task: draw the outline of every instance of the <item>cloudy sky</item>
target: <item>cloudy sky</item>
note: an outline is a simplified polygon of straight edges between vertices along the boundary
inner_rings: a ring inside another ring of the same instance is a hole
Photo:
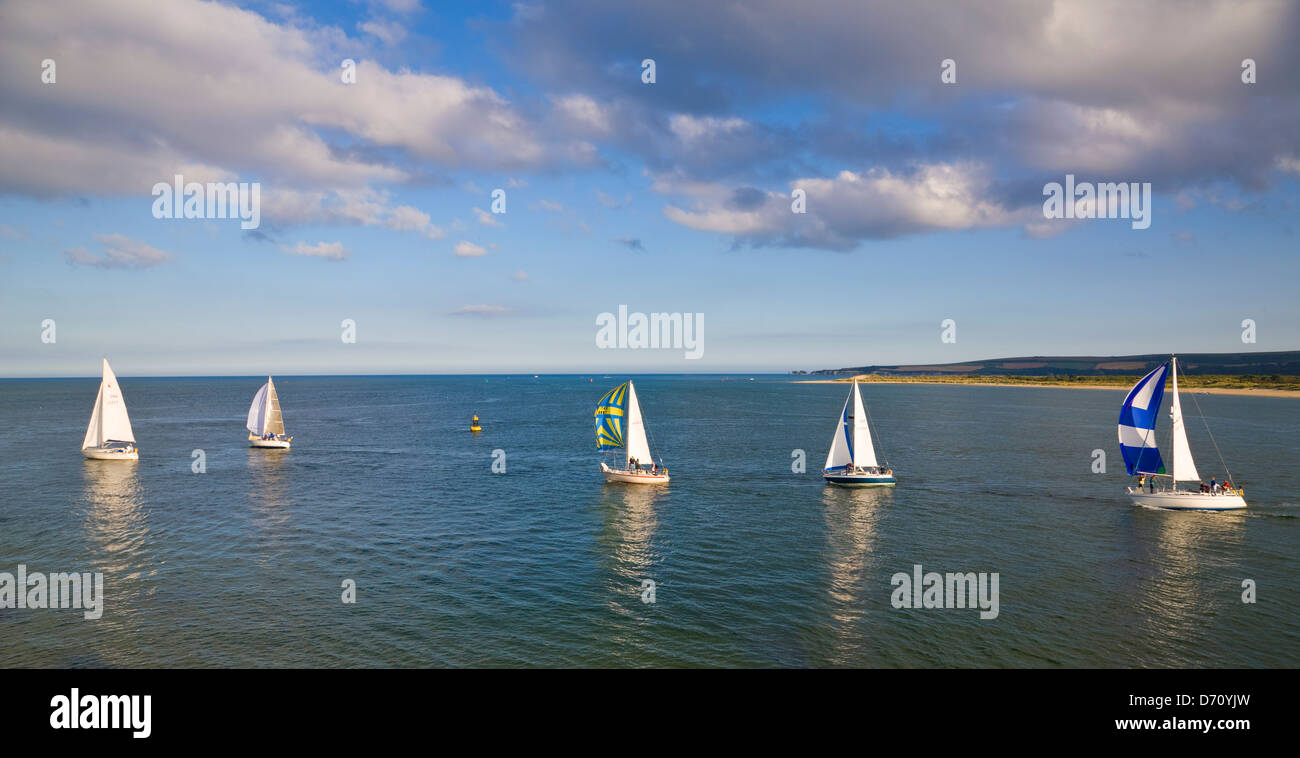
[[[1300,186],[1300,4],[1285,2],[867,2],[863,0],[466,3],[459,9],[426,0],[346,0],[336,3],[4,0],[0,19],[0,376],[90,376],[106,354],[122,376],[196,374],[769,371],[1035,355],[1300,349],[1296,221]],[[1134,230],[1127,219],[1045,219],[1043,187],[1072,173],[1078,181],[1151,183],[1151,227]],[[152,187],[181,173],[187,182],[258,182],[261,225],[248,231],[235,219],[155,219]],[[704,351],[598,349],[596,317],[623,304],[631,311],[704,314]],[[1241,321],[1255,319],[1258,343],[1243,346]],[[956,321],[956,343],[940,341],[943,320]],[[356,343],[340,339],[344,319],[355,322]],[[493,191],[503,190],[506,213],[493,213]],[[1254,83],[1243,82],[1243,60],[1253,60]],[[654,60],[654,83],[645,83],[645,59]],[[796,189],[807,212],[791,212]]]

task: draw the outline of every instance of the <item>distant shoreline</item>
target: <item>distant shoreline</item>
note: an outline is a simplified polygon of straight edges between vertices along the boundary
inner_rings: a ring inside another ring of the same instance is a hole
[[[1127,391],[1137,378],[1133,378],[1132,382],[1109,384],[1075,382],[1027,381],[1010,381],[982,380],[974,377],[938,378],[883,378],[873,375],[859,375],[855,377],[846,377],[831,379],[793,380],[793,383],[822,384],[849,383],[856,377],[863,384],[909,384],[1014,387],[1036,387]],[[1300,390],[1264,388],[1234,388],[1189,386],[1185,385],[1179,388],[1186,394],[1205,394],[1268,397],[1300,398]]]

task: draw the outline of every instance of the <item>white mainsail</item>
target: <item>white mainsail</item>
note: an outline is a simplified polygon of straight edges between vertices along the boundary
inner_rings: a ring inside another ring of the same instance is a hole
[[[247,419],[246,428],[254,434],[260,436],[270,433],[281,435],[285,434],[282,414],[277,394],[272,379],[268,376],[268,382],[262,386],[256,394],[250,407]]]
[[[105,357],[102,363],[102,377],[97,398],[83,443],[83,449],[101,447],[107,442],[135,442],[124,400],[117,379]]]
[[[1172,421],[1172,476],[1175,481],[1200,481],[1200,476],[1197,470],[1189,448],[1181,406],[1178,385],[1176,358],[1172,358],[1171,363],[1171,369],[1173,378],[1172,391],[1171,417]]]
[[[856,378],[853,383],[854,407],[854,430],[853,461],[856,466],[869,467],[876,467],[878,464],[868,425],[868,421]]]
[[[285,434],[282,412],[276,389],[274,384],[270,377],[268,377],[268,396],[265,432],[281,435]]]
[[[626,454],[628,462],[635,457],[639,462],[647,464],[653,462],[639,405],[633,383],[628,381],[628,421],[626,443]]]

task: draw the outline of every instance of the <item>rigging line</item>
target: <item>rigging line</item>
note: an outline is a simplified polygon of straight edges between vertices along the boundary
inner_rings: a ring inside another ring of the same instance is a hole
[[[1193,401],[1196,406],[1199,415],[1213,444],[1220,461],[1223,466],[1229,481],[1235,483],[1236,481],[1224,459],[1202,411],[1196,398],[1195,394],[1192,394]]]
[[[642,422],[642,428],[648,439],[648,444],[653,447],[657,447],[657,444],[654,439],[653,434],[649,431],[649,427],[645,422],[643,413]],[[663,463],[662,447],[661,450],[661,455],[659,461],[662,469]],[[651,454],[651,462],[654,463],[653,452]]]

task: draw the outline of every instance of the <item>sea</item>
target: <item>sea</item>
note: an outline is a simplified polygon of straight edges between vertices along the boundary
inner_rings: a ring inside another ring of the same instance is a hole
[[[1115,431],[1122,392],[1096,389],[903,384],[863,385],[879,456],[896,471],[897,488],[852,490],[826,486],[819,475],[848,386],[794,382],[790,376],[508,376],[276,377],[291,451],[250,450],[243,420],[263,377],[119,378],[141,453],[139,463],[86,461],[79,449],[96,395],[97,379],[2,380],[0,393],[0,572],[98,572],[103,574],[102,615],[93,619],[77,608],[0,608],[0,667],[332,668],[419,667],[1179,667],[1294,667],[1300,664],[1300,479],[1296,469],[1300,400],[1183,393],[1191,447],[1203,477],[1231,475],[1250,505],[1243,513],[1191,513],[1150,510],[1130,505]],[[604,484],[593,439],[593,409],[605,391],[634,379],[656,459],[668,465],[673,481],[658,487]],[[997,577],[996,615],[972,607],[901,607],[902,578],[916,572]]]

